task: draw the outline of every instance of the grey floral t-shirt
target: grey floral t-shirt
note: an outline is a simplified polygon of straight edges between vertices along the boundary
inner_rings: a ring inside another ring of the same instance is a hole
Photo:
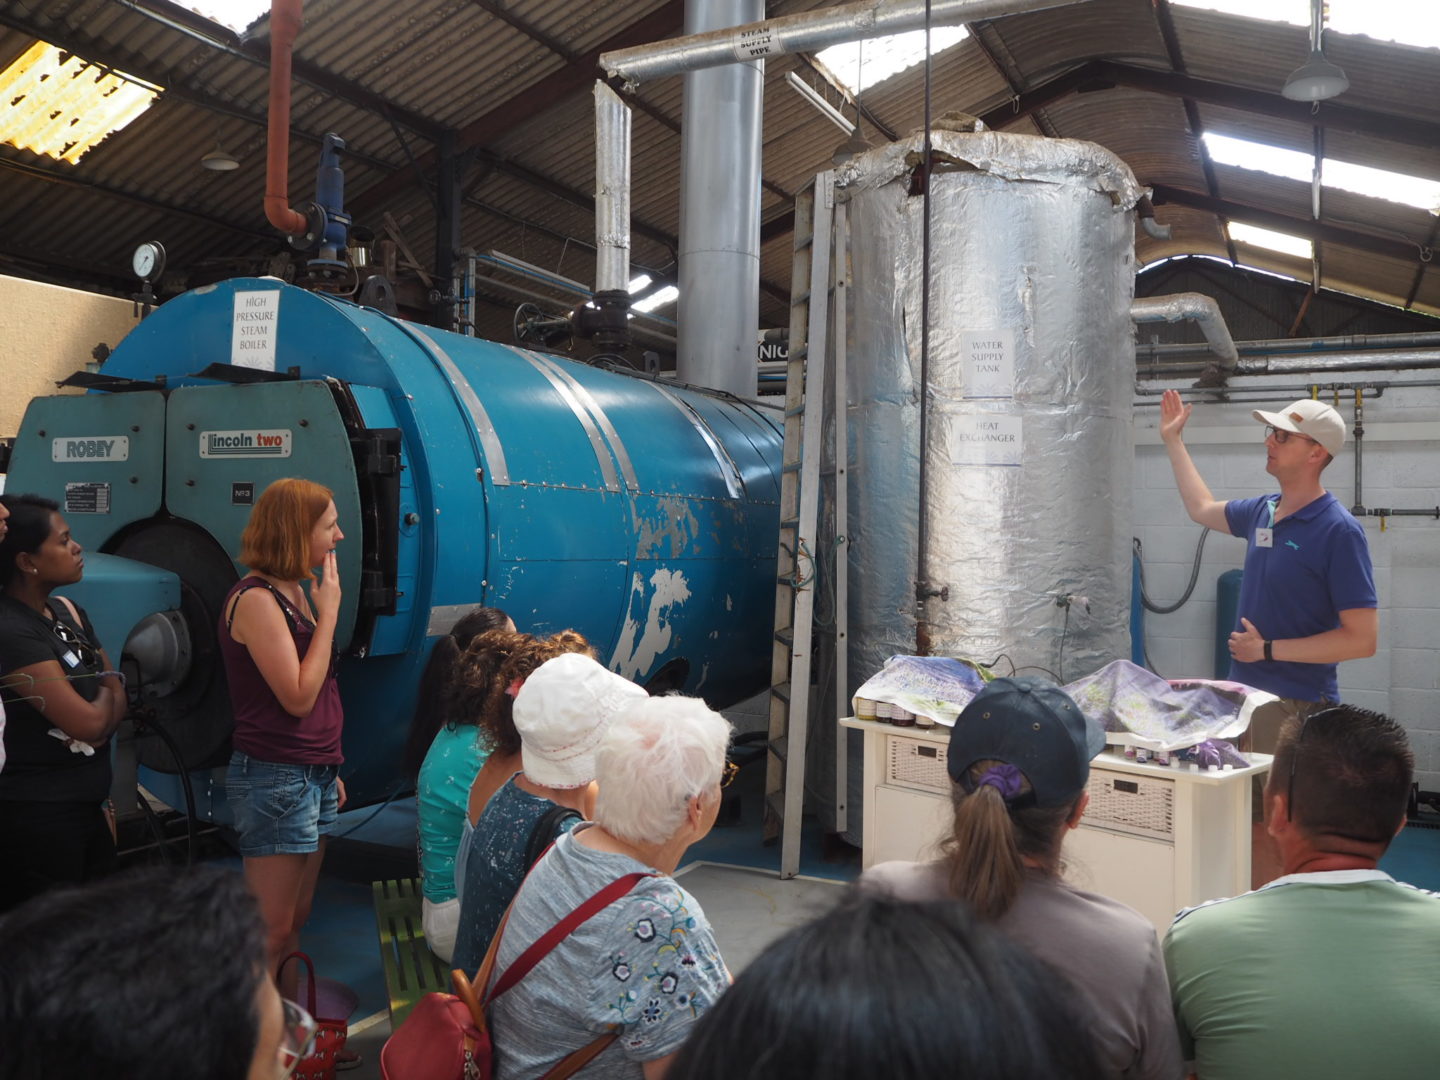
[[[672,878],[656,874],[582,925],[489,1009],[497,1080],[522,1080],[539,1077],[569,1053],[618,1027],[618,1039],[579,1074],[584,1078],[641,1078],[643,1063],[677,1051],[704,1010],[712,1006],[730,982],[709,924],[695,899]],[[590,826],[583,825],[560,839],[522,885],[502,939],[495,969],[497,977],[522,951],[579,905],[618,877],[637,871],[657,872],[627,856],[593,850],[575,841]]]

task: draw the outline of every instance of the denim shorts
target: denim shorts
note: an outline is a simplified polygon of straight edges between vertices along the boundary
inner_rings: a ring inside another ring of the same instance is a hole
[[[282,854],[307,854],[318,850],[319,837],[331,833],[338,816],[338,765],[301,765],[264,762],[234,750],[227,770],[226,789],[242,857],[255,857]]]

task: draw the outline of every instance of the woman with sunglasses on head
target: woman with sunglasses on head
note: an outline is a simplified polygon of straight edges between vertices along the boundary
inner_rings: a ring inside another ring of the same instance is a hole
[[[221,614],[219,634],[234,715],[233,749],[227,776],[227,790],[247,882],[257,898],[267,928],[269,971],[298,946],[300,931],[308,917],[328,834],[346,797],[339,776],[343,714],[335,673],[334,638],[341,599],[335,548],[343,538],[331,490],[305,479],[285,478],[270,484],[258,499],[243,534],[239,561],[250,571],[229,591]],[[294,967],[287,967],[287,981],[293,991]]]
[[[5,768],[0,777],[0,909],[7,910],[54,885],[83,882],[108,872],[115,862],[114,839],[104,807],[112,780],[108,740],[126,712],[124,681],[104,653],[83,610],[51,592],[82,580],[84,557],[56,503],[36,495],[0,495],[8,519],[0,543],[0,686],[7,716],[4,732]]]

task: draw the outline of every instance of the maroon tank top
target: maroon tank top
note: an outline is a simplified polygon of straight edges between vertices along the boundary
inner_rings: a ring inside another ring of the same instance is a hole
[[[262,761],[281,764],[341,764],[341,735],[343,716],[333,660],[311,713],[303,719],[289,714],[281,705],[243,644],[236,642],[229,632],[236,595],[253,588],[265,588],[272,594],[286,616],[299,659],[304,660],[313,637],[315,625],[274,587],[259,577],[245,577],[228,592],[221,615],[218,635],[227,675],[234,719],[233,748]]]

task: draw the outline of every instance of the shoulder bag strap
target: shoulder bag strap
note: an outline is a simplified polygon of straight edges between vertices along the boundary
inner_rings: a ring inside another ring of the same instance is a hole
[[[542,1080],[564,1080],[581,1070],[617,1039],[620,1033],[618,1028],[571,1053],[543,1075]]]
[[[532,830],[527,844],[524,865],[527,873],[543,856],[564,822],[571,818],[581,818],[581,814],[572,808],[554,805],[541,816]]]
[[[58,601],[68,612],[76,627],[84,633],[85,627],[84,621],[73,602],[67,597],[56,594],[49,598],[55,601]]]
[[[618,878],[584,902],[528,947],[501,975],[483,1003],[487,1006],[503,993],[515,985],[546,955],[581,925],[609,905],[624,896],[642,880],[653,875],[643,872],[635,872]],[[504,926],[503,922],[492,942],[492,952],[502,936]]]

